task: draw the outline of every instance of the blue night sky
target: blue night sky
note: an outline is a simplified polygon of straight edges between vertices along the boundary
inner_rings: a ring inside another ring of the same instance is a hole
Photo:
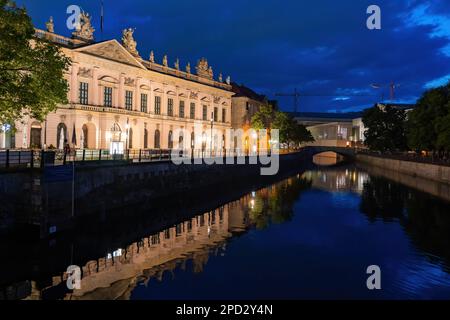
[[[100,0],[61,0],[55,1],[17,0],[17,4],[26,6],[36,27],[43,28],[50,15],[54,17],[57,33],[65,35],[71,34],[65,25],[67,17],[66,8],[72,4],[77,4],[92,15],[97,40],[115,38],[120,40],[122,28],[131,27],[136,28],[135,36],[141,56],[148,59],[150,50],[154,50],[157,61],[161,62],[163,54],[168,54],[170,66],[179,56],[182,68],[189,60],[193,66],[200,57],[205,56],[213,67],[216,77],[221,71],[225,76],[230,75],[233,81],[244,84],[272,99],[277,92],[289,92],[297,88],[303,93],[335,96],[307,97],[301,98],[300,111],[337,112],[356,111],[380,101],[382,96],[389,98],[389,88],[373,89],[371,83],[387,85],[392,82],[397,83],[396,98],[398,102],[414,102],[426,88],[443,84],[450,79],[450,0],[423,1],[411,0],[317,0],[313,1],[297,0],[286,1],[272,0],[189,0],[185,1],[167,0],[130,0],[124,1],[104,0],[105,26],[103,37],[100,32]],[[371,31],[366,28],[366,8],[372,4],[380,5],[382,12],[382,30]],[[280,107],[288,112],[293,108],[293,98],[279,98]]]

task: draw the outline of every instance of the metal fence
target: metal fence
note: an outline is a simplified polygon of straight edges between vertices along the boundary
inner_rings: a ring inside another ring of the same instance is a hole
[[[206,150],[189,149],[183,150],[161,149],[134,149],[126,150],[121,154],[112,154],[109,150],[97,149],[76,149],[66,153],[62,150],[29,150],[25,149],[21,150],[5,149],[7,150],[0,150],[0,168],[42,168],[46,166],[64,165],[69,162],[81,162],[108,161],[124,161],[133,163],[146,162],[168,161],[172,159],[172,154],[176,154],[179,158],[202,158],[235,157],[255,156],[258,154],[240,150]]]

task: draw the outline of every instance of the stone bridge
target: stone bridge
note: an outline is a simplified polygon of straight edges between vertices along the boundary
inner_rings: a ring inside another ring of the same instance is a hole
[[[343,147],[323,146],[307,146],[302,149],[304,153],[308,153],[311,157],[317,154],[319,154],[325,152],[333,152],[337,154],[341,155],[349,159],[353,159],[356,155],[356,152],[354,148],[348,147]]]

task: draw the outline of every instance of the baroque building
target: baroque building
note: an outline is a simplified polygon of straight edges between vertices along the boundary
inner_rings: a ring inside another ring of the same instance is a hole
[[[126,149],[169,149],[177,146],[175,142],[183,142],[184,149],[203,149],[212,147],[217,150],[225,147],[225,130],[231,127],[231,98],[233,94],[229,83],[214,79],[212,69],[205,58],[200,59],[196,67],[196,74],[191,73],[190,63],[183,72],[177,59],[174,68],[170,67],[166,54],[161,64],[156,62],[153,50],[149,55],[149,61],[140,56],[133,34],[134,30],[130,28],[123,31],[121,43],[115,39],[99,42],[94,41],[94,30],[91,24],[89,15],[83,13],[78,26],[70,38],[54,34],[53,18],[47,24],[47,31],[36,29],[36,37],[47,40],[59,45],[63,54],[71,59],[72,64],[65,76],[69,84],[68,104],[58,106],[56,111],[49,114],[43,123],[32,119],[24,119],[16,124],[15,135],[9,139],[10,147],[21,148],[38,148],[53,147],[62,149],[67,142],[74,148],[95,149],[106,149],[113,153],[121,153]],[[190,137],[174,136],[179,129],[186,130],[191,133]],[[209,145],[210,134],[212,125],[217,133]]]

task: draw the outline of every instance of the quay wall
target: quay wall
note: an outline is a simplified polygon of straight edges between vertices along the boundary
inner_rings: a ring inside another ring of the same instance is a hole
[[[409,175],[414,177],[418,177],[436,181],[441,183],[450,184],[450,167],[446,166],[409,161],[392,159],[373,156],[361,154],[357,154],[356,158],[357,162],[363,163],[368,165],[393,171]]]

